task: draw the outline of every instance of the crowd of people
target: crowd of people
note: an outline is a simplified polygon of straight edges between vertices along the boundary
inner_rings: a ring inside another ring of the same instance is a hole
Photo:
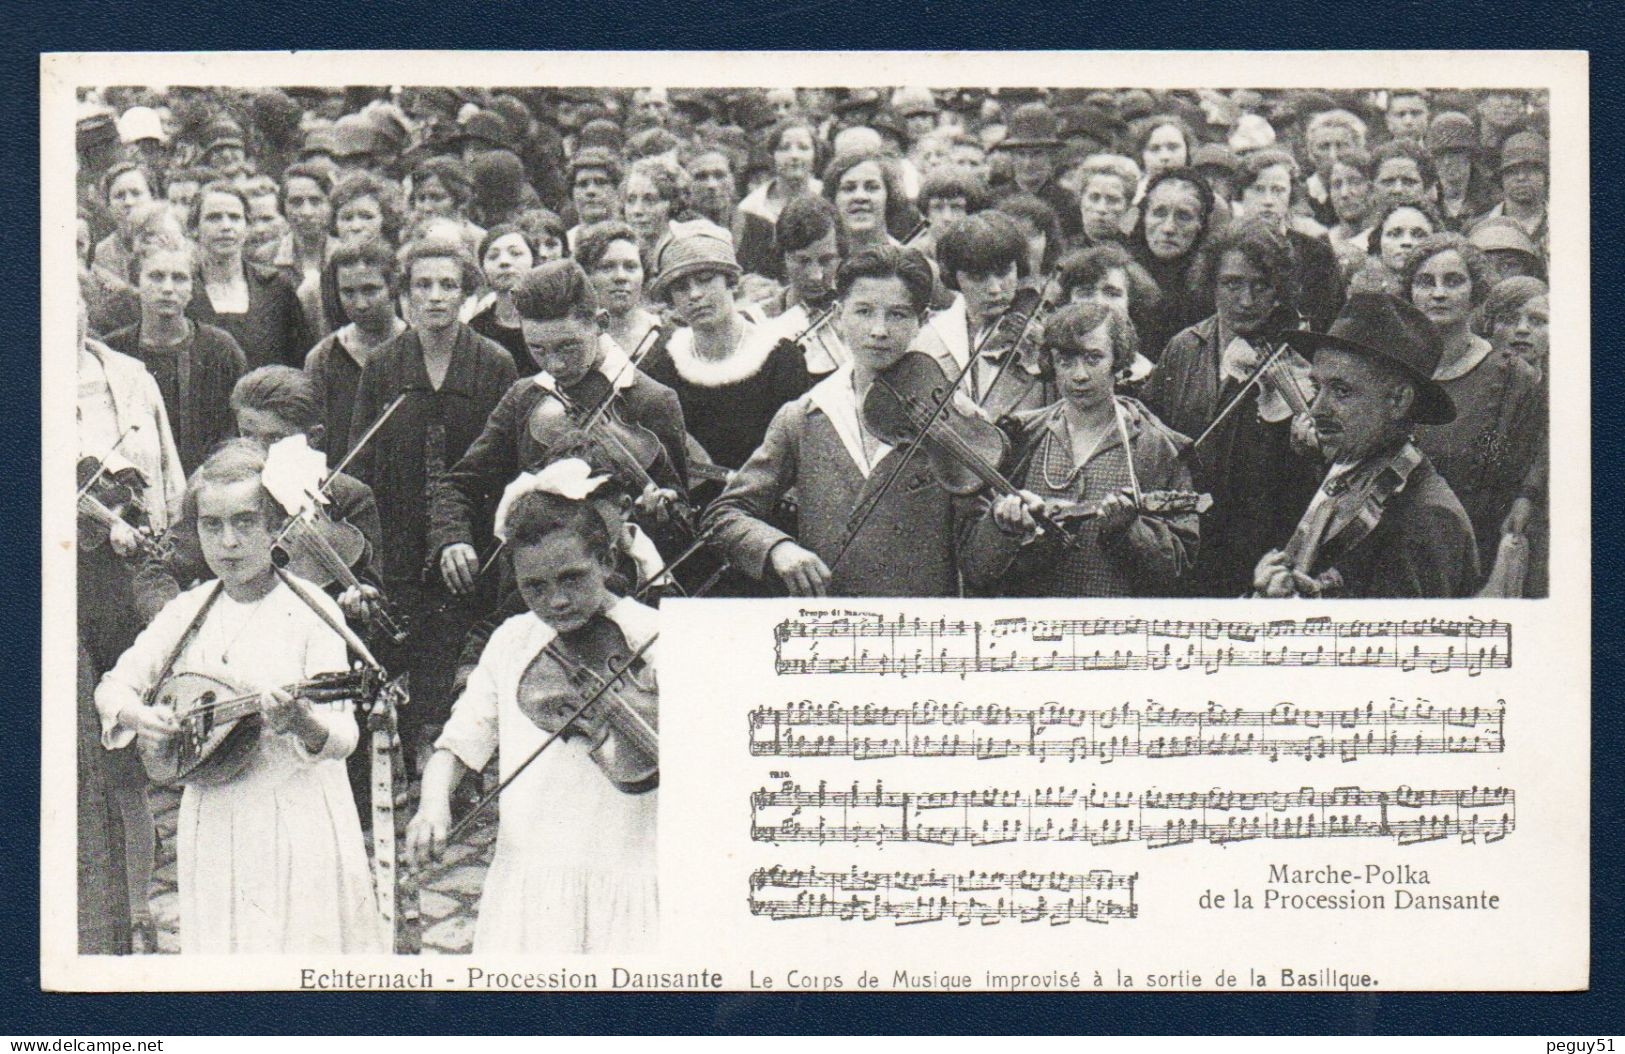
[[[406,849],[421,862],[441,848],[471,771],[515,764],[553,729],[528,692],[535,665],[610,629],[653,690],[653,608],[663,595],[1448,597],[1545,595],[1547,570],[1548,150],[1544,94],[1511,90],[687,89],[237,89],[118,87],[84,93],[78,123],[79,441],[85,487],[117,481],[131,499],[110,516],[81,514],[81,947],[110,953],[153,947],[145,894],[154,854],[145,772],[126,745],[171,748],[179,728],[152,693],[181,670],[264,694],[262,742],[245,774],[186,788],[178,833],[183,948],[201,952],[381,949],[362,839],[367,766],[351,710],[315,707],[290,686],[347,667],[342,621],[411,685],[398,725],[407,769],[423,790]],[[504,796],[503,823],[475,943],[480,950],[608,950],[646,943],[655,923],[653,787],[610,780],[592,735],[568,737]],[[364,541],[324,594],[279,565],[290,510],[265,480],[268,454],[293,441],[326,455],[325,514]],[[407,634],[379,632],[388,612]]]

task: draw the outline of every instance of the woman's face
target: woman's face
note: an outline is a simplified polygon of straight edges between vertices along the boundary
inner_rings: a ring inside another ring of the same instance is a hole
[[[247,218],[242,200],[235,195],[214,191],[206,194],[201,203],[198,225],[198,240],[205,252],[222,257],[240,253],[245,243],[247,228]]]
[[[846,232],[871,234],[885,229],[886,196],[887,192],[880,163],[873,161],[864,161],[847,169],[841,177],[835,196],[836,210]]]
[[[132,211],[138,206],[153,199],[144,174],[136,169],[122,173],[110,185],[108,191],[109,206],[117,223],[122,227],[126,225]]]
[[[918,141],[910,157],[923,177],[949,165],[948,145],[939,138],[928,135]]]
[[[1113,391],[1113,342],[1108,324],[1103,323],[1082,339],[1079,348],[1055,348],[1050,351],[1054,368],[1056,383],[1063,397],[1076,409],[1091,409],[1110,399]]]
[[[424,329],[438,332],[449,328],[457,322],[457,313],[465,296],[462,269],[457,260],[447,257],[426,257],[413,262],[407,278],[409,299],[414,324]]]
[[[1545,365],[1549,352],[1550,307],[1547,296],[1538,296],[1527,301],[1518,311],[1505,315],[1496,322],[1491,334],[1492,342],[1497,350],[1509,350],[1538,365]]]
[[[1242,200],[1250,214],[1261,217],[1279,226],[1284,226],[1287,221],[1291,198],[1292,179],[1290,171],[1285,164],[1269,166],[1261,170],[1255,180],[1243,190]]]
[[[662,198],[653,180],[643,174],[635,174],[627,180],[623,195],[623,213],[626,221],[644,242],[652,245],[665,230],[670,216],[670,203]]]
[[[1406,255],[1422,240],[1433,233],[1432,224],[1420,210],[1409,207],[1402,207],[1392,211],[1383,222],[1380,237],[1380,256],[1385,267],[1397,274],[1403,267]]]
[[[543,231],[537,237],[538,244],[533,266],[539,266],[543,264],[564,258],[566,247],[565,241],[557,235],[547,231]]]
[[[927,208],[927,217],[933,229],[940,231],[948,224],[964,218],[968,213],[965,197],[956,195],[952,196],[940,195],[929,200]]]
[[[493,241],[487,248],[482,258],[482,267],[488,284],[499,293],[510,293],[522,277],[534,264],[533,255],[527,242],[521,234],[509,233]]]
[[[1168,169],[1188,164],[1187,148],[1184,138],[1178,127],[1171,125],[1162,125],[1152,130],[1142,155],[1142,159],[1149,177]]]
[[[1147,244],[1152,254],[1160,259],[1177,259],[1191,251],[1202,231],[1202,200],[1196,188],[1181,180],[1168,180],[1152,189],[1145,203],[1145,231]]]
[[[598,299],[612,315],[622,315],[637,305],[642,289],[644,278],[638,247],[630,241],[620,239],[611,242],[599,262],[592,270],[591,277]]]
[[[792,181],[802,181],[811,178],[815,155],[815,148],[810,130],[800,127],[790,127],[783,132],[773,153],[775,176]]]
[[[206,564],[228,589],[254,586],[272,573],[271,546],[272,540],[264,504],[261,484],[257,478],[228,483],[204,485],[196,494],[198,537]]]
[[[256,249],[278,242],[286,232],[287,228],[279,209],[276,194],[263,194],[250,199],[249,222],[249,246]]]
[[[673,283],[669,293],[674,310],[692,327],[716,327],[726,322],[734,310],[732,289],[726,275],[721,272],[701,272],[683,277]]]
[[[288,180],[285,190],[285,206],[288,222],[295,231],[308,239],[326,233],[332,218],[329,197],[315,180],[301,176],[295,176]]]
[[[1129,310],[1130,287],[1126,269],[1115,267],[1107,270],[1091,285],[1081,285],[1073,288],[1070,297],[1070,303],[1097,303],[1114,305],[1118,307],[1126,314]]]
[[[1233,250],[1224,254],[1220,262],[1215,283],[1215,304],[1218,315],[1231,331],[1243,336],[1249,336],[1259,331],[1277,304],[1276,290],[1272,281],[1245,253]]]
[[[1352,225],[1358,224],[1364,214],[1371,193],[1371,181],[1357,168],[1336,162],[1332,167],[1329,185],[1329,194],[1336,215],[1342,223]]]
[[[1097,173],[1090,176],[1081,193],[1081,215],[1084,232],[1091,240],[1116,239],[1121,236],[1121,222],[1130,202],[1122,181],[1115,176]]]
[[[377,199],[370,195],[363,195],[347,202],[338,210],[335,220],[338,237],[347,244],[357,244],[382,237],[383,223],[383,212]]]
[[[439,216],[456,216],[456,201],[438,177],[430,176],[414,187],[411,199],[411,206],[418,217]]]
[[[194,284],[191,257],[184,251],[160,251],[147,254],[142,261],[137,278],[137,289],[144,317],[174,319],[182,316],[192,300]]]
[[[1412,279],[1410,292],[1413,304],[1423,312],[1436,328],[1462,324],[1469,320],[1472,312],[1473,285],[1471,275],[1461,254],[1452,248],[1434,254],[1422,262]]]

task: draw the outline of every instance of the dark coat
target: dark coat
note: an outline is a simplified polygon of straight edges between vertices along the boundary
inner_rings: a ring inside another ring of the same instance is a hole
[[[1341,533],[1330,535],[1320,547],[1310,573],[1319,577],[1335,567],[1344,583],[1336,595],[1371,598],[1448,598],[1472,596],[1479,583],[1478,554],[1470,521],[1453,491],[1424,456],[1401,490],[1390,499],[1377,526],[1365,538],[1346,550],[1337,543]]]
[[[1205,596],[1242,596],[1250,590],[1256,561],[1290,535],[1323,475],[1318,462],[1291,449],[1290,422],[1264,423],[1258,416],[1256,399],[1249,394],[1247,404],[1238,407],[1196,453],[1191,466],[1195,489],[1212,494],[1213,506],[1202,522],[1202,548],[1186,584],[1187,593]],[[1178,333],[1171,341],[1140,392],[1145,403],[1171,430],[1197,438],[1224,406],[1236,385],[1220,385],[1221,327],[1215,315]]]
[[[313,343],[295,285],[275,267],[245,262],[245,277],[249,295],[248,310],[240,314],[221,314],[215,310],[200,280],[186,314],[195,321],[217,327],[230,333],[243,350],[251,369],[272,363],[301,368]]]
[[[188,475],[199,466],[217,443],[236,434],[236,424],[230,405],[231,389],[248,368],[242,349],[229,333],[212,325],[197,323],[191,340],[177,347],[174,358],[142,346],[139,322],[108,335],[105,344],[140,361],[153,376],[161,391],[183,469]],[[189,368],[183,392],[178,360],[181,355],[187,356]]]
[[[441,388],[433,389],[425,369],[419,334],[411,328],[375,349],[363,371],[357,391],[350,429],[351,438],[359,438],[401,391],[410,393],[388,422],[354,460],[349,471],[372,486],[384,524],[382,572],[386,582],[416,582],[428,556],[429,505],[432,481],[458,461],[481,433],[491,413],[515,378],[511,359],[503,349],[460,323],[451,360]]]
[[[541,468],[542,450],[527,430],[531,413],[547,392],[529,376],[512,384],[488,417],[482,432],[455,465],[437,482],[432,495],[428,549],[431,559],[450,544],[465,543],[484,550],[490,547],[490,532],[477,533],[477,525],[488,524],[503,491],[521,472]],[[624,421],[645,426],[661,440],[663,455],[650,472],[656,483],[684,491],[686,471],[684,419],[676,394],[637,371],[630,385],[617,391],[614,406]]]
[[[1298,287],[1297,309],[1315,331],[1325,332],[1341,310],[1346,293],[1341,271],[1334,251],[1325,238],[1311,236],[1295,230],[1288,230]]]

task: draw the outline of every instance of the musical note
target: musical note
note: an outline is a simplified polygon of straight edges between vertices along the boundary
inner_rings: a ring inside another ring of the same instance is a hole
[[[1351,762],[1370,756],[1411,756],[1474,753],[1504,753],[1505,699],[1490,705],[1434,706],[1422,698],[1410,703],[1392,697],[1385,707],[1369,701],[1364,708],[1318,709],[1283,701],[1264,709],[1223,708],[1211,701],[1205,709],[1170,709],[1153,700],[1104,709],[1067,706],[1052,702],[1034,706],[970,706],[925,700],[902,706],[816,704],[805,700],[777,706],[760,705],[749,714],[750,754],[760,757],[848,757],[860,760],[931,757],[991,760],[1016,757],[1076,761],[1094,759],[1241,756]]]
[[[1474,618],[1335,622],[1323,617],[1258,622],[999,618],[987,626],[971,620],[925,622],[875,613],[830,615],[806,611],[774,628],[776,669],[780,675],[846,673],[910,676],[924,673],[1121,671],[1199,669],[1211,674],[1233,667],[1358,668],[1443,673],[1460,670],[1469,676],[1511,667],[1511,624]],[[831,645],[821,653],[815,645],[820,640]]]
[[[820,918],[870,922],[888,919],[898,926],[950,921],[959,925],[1046,922],[1053,927],[1079,921],[1102,924],[1139,917],[1134,892],[1138,876],[1097,869],[1085,873],[973,871],[959,873],[871,872],[854,866],[845,872],[775,866],[755,870],[750,877],[750,911],[777,921]]]
[[[808,790],[788,779],[776,790],[762,789],[751,794],[751,838],[757,842],[876,843],[894,842],[976,846],[1035,841],[1081,841],[1097,845],[1136,840],[1157,849],[1201,841],[1219,844],[1250,839],[1391,838],[1403,846],[1455,837],[1465,844],[1499,842],[1515,828],[1515,792],[1502,786],[1441,789],[1339,787],[1331,790],[1249,791],[1216,788],[1204,791],[1134,791],[1049,787],[1026,791],[1003,788],[916,791],[887,789],[878,780],[871,791],[854,782],[850,790]]]

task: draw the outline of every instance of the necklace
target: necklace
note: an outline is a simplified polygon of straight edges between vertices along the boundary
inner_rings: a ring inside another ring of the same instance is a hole
[[[1111,430],[1107,428],[1101,428],[1096,436],[1086,456],[1078,460],[1064,477],[1059,480],[1054,479],[1050,469],[1050,448],[1057,440],[1053,431],[1046,430],[1043,441],[1045,445],[1043,458],[1038,459],[1040,471],[1045,484],[1055,491],[1069,490],[1074,480],[1100,449]],[[1067,430],[1067,440],[1066,455],[1069,462],[1072,458],[1071,435],[1072,429],[1063,416],[1062,420]]]
[[[220,657],[221,665],[229,665],[230,661],[229,657],[232,649],[252,622],[263,604],[276,590],[275,584],[269,590],[256,601],[252,605],[243,617],[241,622],[235,631],[222,647]]]

